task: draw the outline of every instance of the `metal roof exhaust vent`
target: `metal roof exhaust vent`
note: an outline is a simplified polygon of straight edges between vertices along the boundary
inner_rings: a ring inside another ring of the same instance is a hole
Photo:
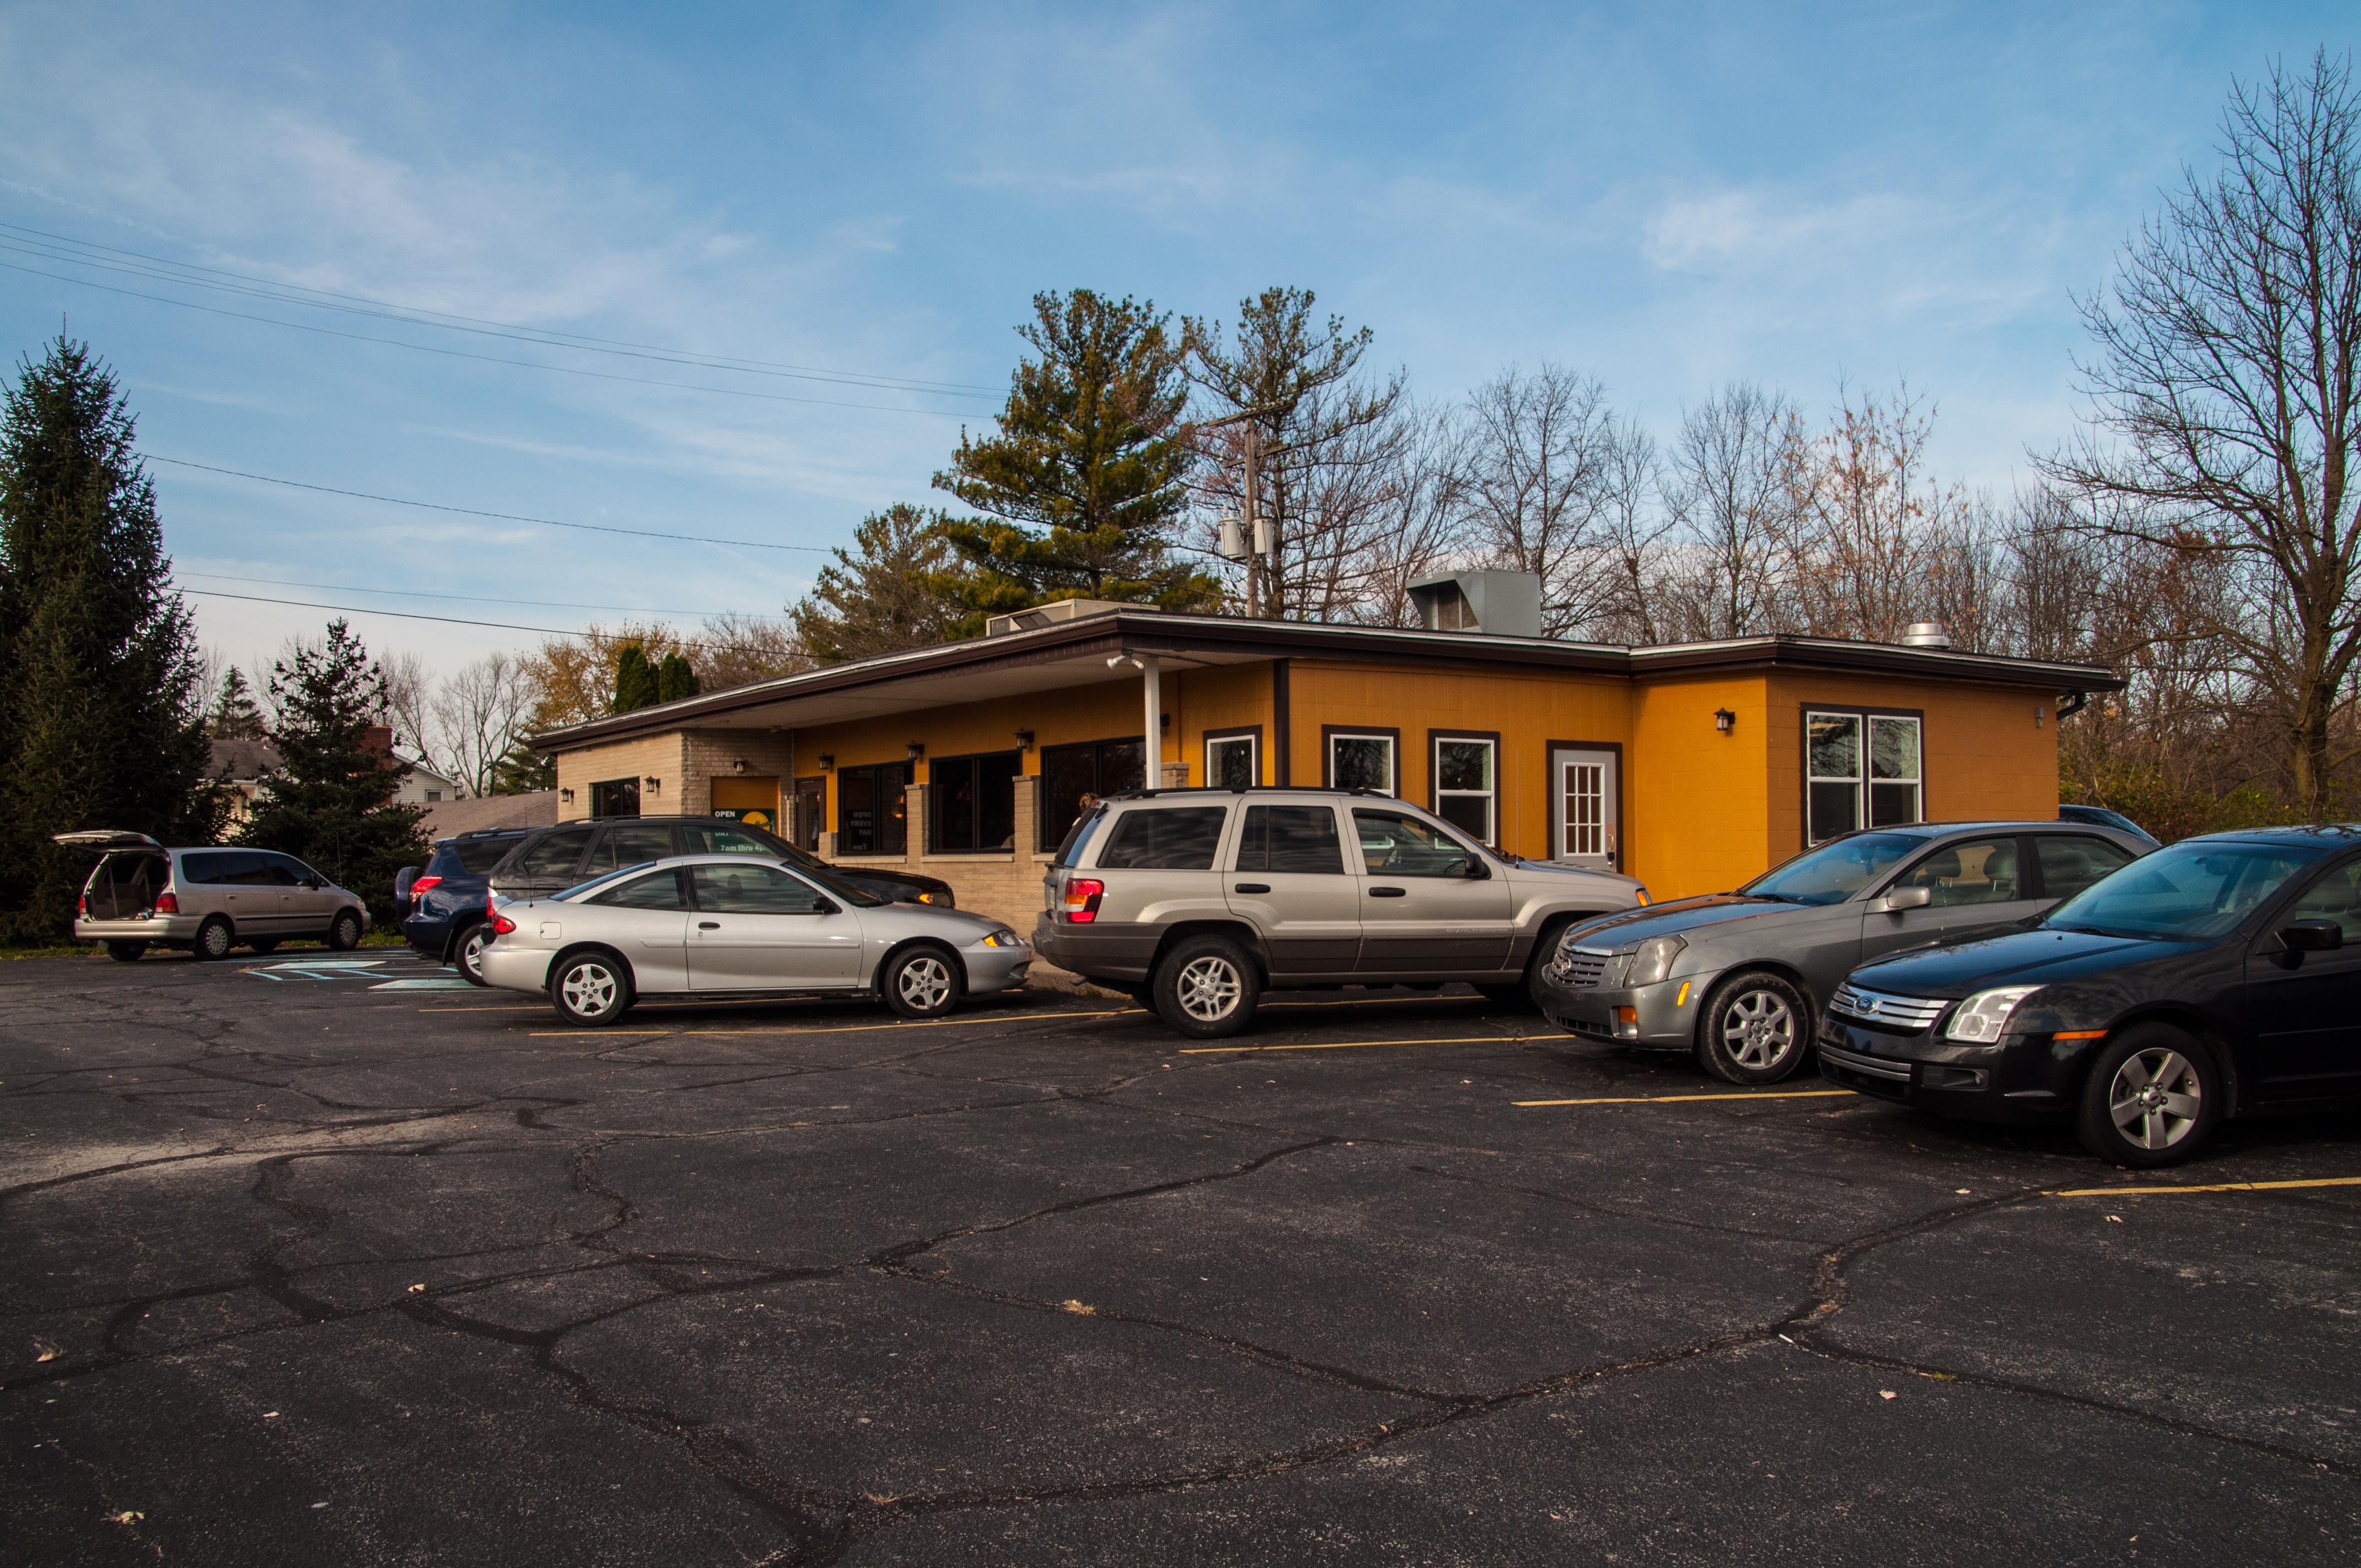
[[[1494,570],[1481,570],[1446,574],[1417,580],[1409,585],[1409,593],[1426,630],[1471,631],[1532,638],[1541,636],[1541,584],[1538,575]]]
[[[1907,647],[1938,649],[1949,649],[1952,644],[1943,622],[1928,620],[1911,624],[1901,638],[1901,645]]]

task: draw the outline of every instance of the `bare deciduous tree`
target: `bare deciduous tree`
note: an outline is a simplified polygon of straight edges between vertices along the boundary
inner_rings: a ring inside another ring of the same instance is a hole
[[[2335,734],[2361,654],[2361,539],[2351,487],[2361,410],[2361,109],[2346,62],[2321,51],[2301,75],[2275,67],[2261,84],[2235,87],[2224,118],[2221,170],[2209,180],[2188,170],[2182,187],[2129,247],[2113,289],[2082,303],[2098,352],[2081,370],[2093,406],[2092,431],[2042,465],[2064,487],[2138,504],[2092,510],[2092,524],[2171,554],[2220,555],[2236,573],[2244,611],[2212,629],[2235,648],[2257,699],[2273,708],[2290,794],[2312,815],[2326,815],[2339,762]]]
[[[1770,629],[1774,618],[1769,598],[1781,542],[1793,532],[1795,473],[1807,460],[1801,418],[1789,399],[1748,382],[1732,382],[1686,414],[1667,457],[1666,500],[1680,527],[1677,558],[1669,564],[1660,630],[1676,641],[1713,640],[1752,635]]]

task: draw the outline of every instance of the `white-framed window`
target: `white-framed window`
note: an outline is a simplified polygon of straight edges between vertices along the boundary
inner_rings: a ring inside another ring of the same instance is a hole
[[[1204,783],[1208,787],[1239,789],[1255,787],[1260,784],[1258,736],[1253,733],[1208,737],[1204,743]]]
[[[1487,845],[1497,842],[1497,742],[1488,738],[1438,736],[1433,741],[1433,810],[1438,817]]]
[[[1923,820],[1923,721],[1916,716],[1883,715],[1856,710],[1806,709],[1805,716],[1806,843],[1814,844],[1861,828],[1901,825]]]
[[[1337,789],[1370,789],[1389,795],[1396,794],[1396,735],[1389,732],[1358,732],[1331,729],[1327,734],[1327,786]]]

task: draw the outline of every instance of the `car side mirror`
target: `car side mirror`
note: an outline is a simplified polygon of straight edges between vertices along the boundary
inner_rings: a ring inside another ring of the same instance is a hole
[[[1466,880],[1488,880],[1490,875],[1488,869],[1481,861],[1471,857],[1462,873]]]
[[[300,885],[308,890],[317,891],[324,888],[326,884],[323,879],[316,875],[312,875],[302,879]]]
[[[1932,901],[1931,889],[1922,885],[1896,887],[1884,895],[1883,906],[1889,913],[1929,906]]]
[[[824,916],[842,913],[842,906],[832,900],[823,896],[817,902],[816,912]]]
[[[2279,929],[2279,937],[2286,950],[2296,953],[2335,950],[2344,945],[2340,923],[2333,919],[2312,918],[2294,921]]]

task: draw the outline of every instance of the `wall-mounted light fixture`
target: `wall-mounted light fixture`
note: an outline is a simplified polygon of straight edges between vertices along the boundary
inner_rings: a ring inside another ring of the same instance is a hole
[[[915,762],[923,756],[925,749],[924,743],[913,740],[907,744],[906,753],[908,761]]]
[[[818,753],[818,763],[824,772],[831,770],[835,762],[835,756],[831,753]]]
[[[1029,748],[1035,740],[1035,732],[1032,729],[1019,728],[1014,731],[1014,736],[1021,748]]]
[[[732,769],[734,773],[742,774],[747,772],[748,764],[745,759],[739,758],[733,761]]]
[[[2034,710],[2035,728],[2039,729],[2044,726],[2045,710],[2042,706],[2037,705]]]
[[[1732,732],[1737,716],[1732,710],[1724,707],[1716,709],[1714,715],[1715,727],[1719,733],[1726,734]]]
[[[566,804],[572,803],[575,797],[575,791],[570,788],[564,788],[559,791],[561,802]]]
[[[643,776],[643,783],[649,794],[660,794],[662,782],[660,777],[653,775]]]

